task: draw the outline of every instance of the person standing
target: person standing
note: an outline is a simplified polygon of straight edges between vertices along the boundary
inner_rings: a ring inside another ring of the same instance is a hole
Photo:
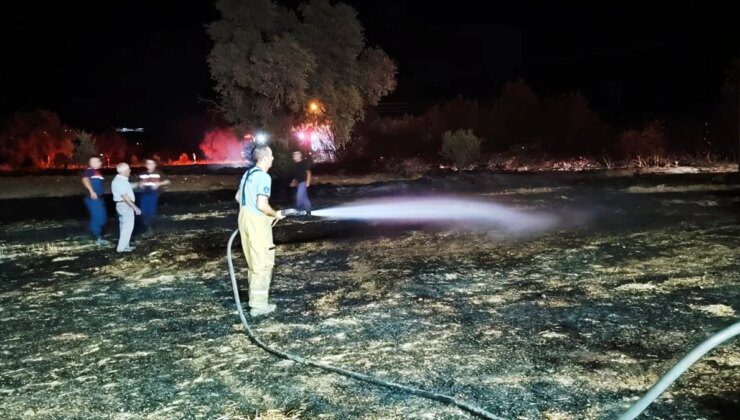
[[[86,189],[88,194],[84,199],[90,218],[89,225],[89,231],[98,246],[109,245],[108,241],[102,238],[102,230],[106,223],[107,217],[107,212],[103,196],[104,194],[104,177],[101,170],[102,162],[99,157],[94,156],[89,159],[89,167],[83,172],[82,183]]]
[[[235,198],[240,206],[238,218],[238,223],[243,251],[248,263],[248,278],[250,315],[254,317],[266,315],[276,310],[276,305],[268,303],[269,289],[275,258],[275,246],[273,242],[272,227],[273,221],[284,217],[281,211],[274,210],[269,204],[268,200],[271,193],[271,178],[268,172],[274,159],[270,148],[263,145],[255,148],[253,154],[256,165],[248,169],[242,177]]]
[[[158,201],[160,193],[160,188],[170,184],[170,181],[165,179],[163,173],[157,169],[157,162],[153,159],[146,159],[145,162],[146,171],[139,175],[139,187],[141,188],[140,199],[141,217],[143,226],[146,230],[146,234],[151,234],[154,222],[156,218],[157,212]]]
[[[114,179],[112,183],[112,188],[113,198],[116,204],[116,208],[119,218],[119,226],[120,234],[116,252],[131,252],[133,249],[129,244],[132,232],[134,227],[135,215],[141,215],[141,210],[135,205],[135,198],[132,186],[129,180],[131,170],[127,163],[119,163],[116,168],[118,174]]]
[[[306,160],[304,160],[301,151],[294,151],[292,155],[294,163],[293,168],[293,178],[291,182],[291,186],[296,188],[295,203],[296,210],[311,211],[311,203],[308,194],[308,187],[310,187],[311,181],[311,172],[310,163]]]

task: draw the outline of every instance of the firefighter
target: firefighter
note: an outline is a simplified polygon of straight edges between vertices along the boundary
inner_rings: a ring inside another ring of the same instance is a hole
[[[257,163],[247,170],[241,180],[235,198],[240,205],[238,223],[243,251],[248,263],[248,276],[250,316],[256,317],[268,314],[276,310],[276,305],[268,303],[269,290],[275,257],[275,246],[273,242],[272,229],[273,222],[284,217],[281,211],[273,209],[268,202],[271,192],[271,178],[268,172],[272,165],[274,158],[271,149],[265,145],[258,145],[252,153],[252,160]]]

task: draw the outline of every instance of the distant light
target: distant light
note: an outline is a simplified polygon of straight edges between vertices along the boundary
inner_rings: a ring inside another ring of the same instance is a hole
[[[300,140],[305,140],[307,135],[306,134],[304,131],[300,131],[296,132],[296,137]]]
[[[268,139],[268,135],[266,133],[262,132],[258,132],[255,136],[255,141],[259,144],[264,144],[266,143]]]
[[[119,132],[137,132],[142,133],[144,132],[144,128],[134,128],[122,127],[120,128],[116,128],[116,131]]]
[[[322,110],[321,109],[319,102],[316,100],[311,100],[309,103],[308,108],[309,112],[314,113],[318,113]]]

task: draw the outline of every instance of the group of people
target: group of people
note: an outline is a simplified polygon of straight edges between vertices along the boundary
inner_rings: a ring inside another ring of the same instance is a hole
[[[268,291],[274,262],[274,245],[272,241],[272,221],[283,217],[281,212],[273,210],[268,201],[271,191],[271,178],[268,172],[274,159],[270,147],[259,146],[252,152],[256,164],[247,170],[242,177],[236,197],[240,204],[239,223],[243,248],[249,267],[250,314],[257,316],[274,311],[276,306],[267,304]],[[146,170],[138,175],[138,182],[131,182],[131,167],[126,163],[119,163],[116,167],[117,174],[110,185],[119,221],[119,237],[116,251],[122,253],[133,251],[130,241],[134,228],[136,215],[141,217],[141,222],[147,233],[151,233],[156,216],[161,187],[170,184],[153,159],[146,159],[145,164]],[[84,201],[90,215],[89,230],[97,245],[102,246],[110,244],[102,235],[107,219],[107,210],[103,197],[105,189],[101,158],[93,156],[89,160],[89,167],[83,172],[82,183],[87,191]],[[295,209],[310,211],[312,206],[307,192],[312,180],[310,163],[303,158],[302,152],[296,151],[292,153],[293,162],[291,186],[295,188]],[[138,205],[134,189],[138,190]]]
[[[145,164],[146,170],[138,175],[138,182],[130,182],[131,168],[127,163],[119,163],[116,167],[117,174],[110,185],[119,221],[119,238],[116,250],[120,253],[131,252],[130,240],[134,228],[136,216],[141,216],[141,221],[148,234],[152,229],[156,217],[160,188],[170,183],[157,168],[157,163],[152,159],[146,159]],[[84,201],[90,215],[89,230],[98,246],[109,245],[108,241],[103,238],[102,233],[107,221],[107,209],[103,199],[105,179],[101,170],[102,166],[102,160],[96,156],[89,158],[89,167],[83,172],[82,183],[87,191]],[[139,189],[139,205],[134,192],[134,188]]]
[[[282,211],[276,210],[269,204],[272,188],[272,179],[268,173],[274,160],[272,151],[267,145],[260,145],[253,150],[255,165],[247,169],[241,178],[235,198],[239,205],[238,224],[243,250],[248,266],[249,305],[251,317],[263,316],[276,310],[276,305],[268,302],[269,290],[275,258],[275,245],[273,241],[272,228],[274,221],[282,219],[284,215]],[[116,167],[117,174],[110,185],[118,216],[120,233],[116,252],[131,252],[130,242],[136,216],[141,216],[142,225],[150,231],[156,216],[160,188],[170,183],[158,169],[156,162],[150,158],[145,161],[146,170],[138,175],[138,182],[131,182],[131,167],[126,163],[119,163]],[[97,156],[89,159],[89,167],[83,172],[82,183],[88,192],[84,200],[90,216],[89,230],[99,246],[110,244],[101,235],[107,220],[107,214],[104,199],[104,177],[101,170],[102,162]],[[311,170],[308,162],[303,160],[302,152],[297,151],[292,154],[294,162],[291,185],[295,188],[295,205],[298,210],[311,210],[311,203],[308,196],[308,189],[311,184]],[[134,188],[140,190],[138,206]]]

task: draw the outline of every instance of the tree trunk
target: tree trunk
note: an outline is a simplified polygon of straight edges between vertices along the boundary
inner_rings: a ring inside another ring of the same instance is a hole
[[[740,172],[740,59],[735,59],[735,72],[734,76],[735,82],[735,87],[737,95],[737,134],[737,144],[736,159],[738,163],[738,172]]]

